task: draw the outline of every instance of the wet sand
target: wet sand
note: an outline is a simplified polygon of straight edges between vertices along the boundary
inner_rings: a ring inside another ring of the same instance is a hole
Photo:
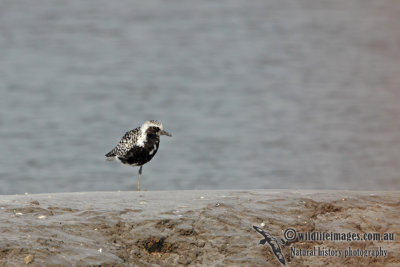
[[[284,237],[284,229],[293,228],[298,232],[375,233],[394,233],[394,240],[377,241],[301,241],[297,239],[286,244],[280,243],[287,266],[320,266],[324,265],[371,266],[400,266],[400,191],[377,192],[343,191],[244,190],[239,191],[171,191],[70,193],[0,196],[0,266],[208,266],[281,266],[268,244],[258,244],[263,237],[254,230],[252,226],[258,226],[279,240]],[[387,251],[387,256],[349,256],[299,255],[315,248],[326,251],[344,251],[350,247],[354,251]]]

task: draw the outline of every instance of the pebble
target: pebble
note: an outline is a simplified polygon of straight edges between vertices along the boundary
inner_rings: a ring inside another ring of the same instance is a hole
[[[32,254],[30,254],[24,258],[24,263],[27,264],[31,263],[33,261],[34,257]]]

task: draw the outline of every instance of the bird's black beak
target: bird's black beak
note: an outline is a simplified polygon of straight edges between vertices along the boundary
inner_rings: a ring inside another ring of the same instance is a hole
[[[171,137],[172,137],[172,135],[166,131],[165,130],[161,130],[160,133],[160,135],[165,135]]]

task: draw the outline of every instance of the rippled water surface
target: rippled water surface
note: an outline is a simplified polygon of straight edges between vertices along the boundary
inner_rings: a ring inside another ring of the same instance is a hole
[[[138,126],[147,119],[159,119],[174,136],[162,138],[160,148],[154,159],[143,167],[142,187],[151,190],[176,189],[231,189],[256,188],[390,190],[400,190],[400,38],[399,23],[400,1],[341,0],[326,2],[307,0],[298,2],[274,0],[256,1],[225,0],[179,1],[93,1],[7,0],[0,3],[0,194],[108,190],[132,190],[136,188],[137,168],[124,166],[116,162],[106,162],[104,155],[117,143],[124,132]]]

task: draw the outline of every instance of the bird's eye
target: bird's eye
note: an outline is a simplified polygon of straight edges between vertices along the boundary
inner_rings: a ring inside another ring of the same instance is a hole
[[[153,134],[157,133],[160,129],[159,127],[153,126],[154,127],[149,127],[147,131],[147,133],[152,133]]]

